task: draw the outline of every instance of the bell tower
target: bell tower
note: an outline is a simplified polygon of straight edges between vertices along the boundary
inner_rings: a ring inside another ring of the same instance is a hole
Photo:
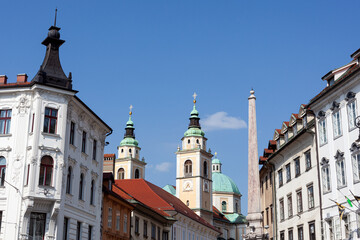
[[[140,152],[141,148],[138,146],[138,142],[135,138],[134,128],[134,124],[131,118],[132,116],[132,105],[130,105],[129,119],[126,124],[124,139],[120,143],[118,147],[118,157],[115,161],[115,170],[114,175],[116,180],[121,179],[134,179],[145,178],[145,168],[146,164],[144,158],[140,161]]]
[[[197,214],[212,224],[213,220],[212,203],[212,181],[211,160],[213,155],[208,151],[206,151],[206,144],[207,138],[204,137],[205,133],[201,130],[200,123],[199,113],[196,108],[196,93],[194,93],[194,105],[191,113],[189,126],[182,139],[182,148],[178,147],[176,154],[177,159],[176,188],[176,196]]]

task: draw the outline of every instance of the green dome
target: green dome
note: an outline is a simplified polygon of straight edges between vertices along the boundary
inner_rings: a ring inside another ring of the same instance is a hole
[[[246,218],[246,217],[241,214],[235,213],[231,213],[233,214],[225,214],[225,217],[232,223],[247,223]]]
[[[212,175],[212,182],[213,180],[212,191],[215,192],[226,192],[231,193],[240,194],[240,193],[238,188],[231,178],[219,172],[213,172]]]
[[[218,158],[214,158],[212,161],[212,164],[221,164],[220,160]]]
[[[134,138],[129,137],[125,137],[120,143],[120,146],[136,146],[137,148],[138,144],[138,141]]]
[[[185,137],[192,136],[204,136],[205,134],[201,129],[197,128],[189,128],[184,134]]]
[[[190,114],[191,114],[191,117],[196,117],[200,114],[199,113],[196,109],[196,106],[194,105],[193,109]]]

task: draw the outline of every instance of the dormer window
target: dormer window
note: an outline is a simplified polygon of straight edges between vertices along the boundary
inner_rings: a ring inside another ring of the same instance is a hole
[[[280,139],[277,139],[276,141],[277,149],[280,149]]]
[[[292,128],[293,130],[293,135],[295,136],[297,133],[297,123],[295,123]]]
[[[287,132],[283,135],[285,135],[285,142],[288,142],[288,132]]]

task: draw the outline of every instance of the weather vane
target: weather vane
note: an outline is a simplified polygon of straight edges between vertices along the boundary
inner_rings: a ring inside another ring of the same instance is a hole
[[[193,99],[194,105],[196,103],[196,99],[197,95],[195,91],[193,95],[194,101]]]
[[[133,107],[131,104],[129,108],[130,110],[129,115],[131,116],[132,115],[132,111]]]

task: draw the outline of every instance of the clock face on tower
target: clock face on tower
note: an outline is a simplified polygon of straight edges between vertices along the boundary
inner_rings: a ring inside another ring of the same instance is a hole
[[[186,180],[185,182],[184,180],[183,190],[186,191],[192,191],[193,189],[193,184],[191,180]]]

